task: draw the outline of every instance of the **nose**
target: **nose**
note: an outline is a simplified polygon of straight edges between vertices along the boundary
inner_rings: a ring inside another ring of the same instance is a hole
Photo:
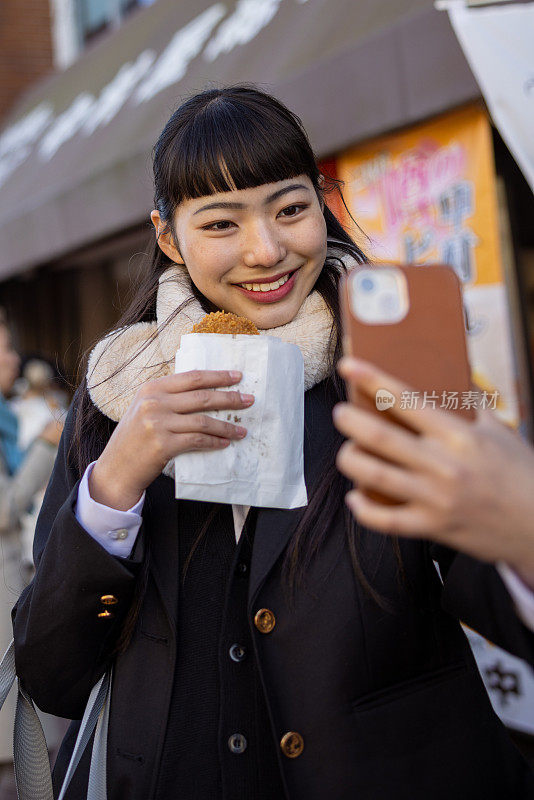
[[[280,241],[277,232],[265,223],[258,223],[247,230],[244,244],[243,257],[244,262],[247,266],[252,267],[260,266],[267,267],[272,267],[284,259],[286,255],[286,250]]]

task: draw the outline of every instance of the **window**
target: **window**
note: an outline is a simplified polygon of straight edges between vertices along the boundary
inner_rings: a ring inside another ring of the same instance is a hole
[[[108,28],[118,26],[129,13],[136,8],[150,5],[156,0],[76,0],[76,11],[78,28],[82,45],[96,37]]]

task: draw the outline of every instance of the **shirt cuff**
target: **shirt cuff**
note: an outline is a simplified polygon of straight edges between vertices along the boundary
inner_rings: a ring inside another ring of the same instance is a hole
[[[496,566],[498,572],[514,602],[518,616],[527,627],[534,632],[534,591],[528,587],[508,565],[503,562],[498,562]]]
[[[86,469],[79,486],[76,505],[74,510],[77,521],[106,551],[113,555],[125,558],[129,557],[135,543],[142,521],[141,514],[145,498],[145,492],[133,507],[126,511],[117,510],[101,504],[92,499],[89,490],[89,480],[93,467],[96,462],[92,462]]]

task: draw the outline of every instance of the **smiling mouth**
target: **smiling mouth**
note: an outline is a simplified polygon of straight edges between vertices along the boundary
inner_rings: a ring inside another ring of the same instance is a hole
[[[289,272],[274,281],[270,282],[263,281],[247,283],[240,283],[236,285],[249,291],[260,292],[266,292],[273,291],[284,285],[293,276],[294,272]]]
[[[274,280],[239,284],[235,284],[235,288],[245,296],[257,304],[264,304],[275,303],[281,300],[291,293],[297,279],[298,268],[295,270],[279,276]]]

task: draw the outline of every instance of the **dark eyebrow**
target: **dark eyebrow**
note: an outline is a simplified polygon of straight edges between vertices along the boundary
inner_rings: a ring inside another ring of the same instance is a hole
[[[227,209],[242,210],[245,208],[244,204],[235,202],[221,201],[207,204],[196,210],[193,215],[199,214],[204,211],[216,209]]]
[[[309,188],[305,185],[301,184],[292,184],[275,192],[271,195],[265,200],[264,205],[266,205],[278,199],[284,195],[293,191],[302,189],[309,192]]]
[[[243,210],[246,206],[242,203],[227,201],[219,201],[207,204],[196,210],[193,215],[195,215],[204,211],[219,209]],[[286,194],[296,190],[302,190],[309,191],[309,187],[303,184],[292,184],[275,192],[266,198],[263,204],[268,205]]]

